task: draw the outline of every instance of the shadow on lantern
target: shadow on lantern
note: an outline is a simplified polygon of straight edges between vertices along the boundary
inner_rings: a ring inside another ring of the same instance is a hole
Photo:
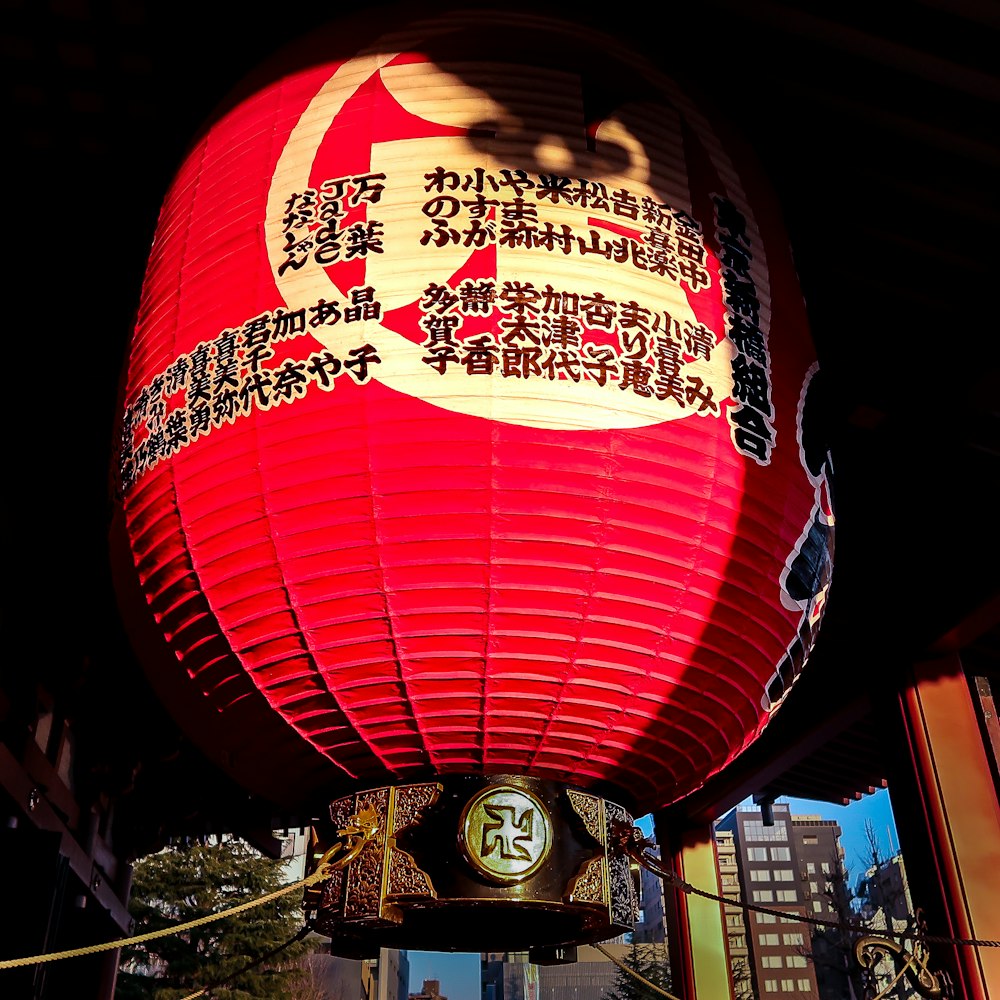
[[[740,144],[711,125],[683,92],[610,39],[543,18],[476,12],[416,22],[370,47],[371,24],[305,39],[238,91],[196,141],[164,202],[122,387],[120,481],[113,545],[122,611],[155,689],[196,741],[244,786],[284,807],[316,815],[316,862],[344,843],[357,853],[306,898],[335,953],[363,957],[382,947],[528,950],[540,960],[632,930],[637,909],[634,871],[614,832],[695,790],[755,740],[803,667],[819,626],[832,571],[833,533],[829,456],[812,434],[816,367],[799,291],[774,203]]]

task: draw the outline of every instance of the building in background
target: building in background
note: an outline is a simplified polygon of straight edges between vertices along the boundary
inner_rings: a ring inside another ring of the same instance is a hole
[[[745,912],[741,904],[741,893],[738,862],[734,831],[716,828],[715,844],[721,891],[725,898],[724,915],[727,947],[732,975],[733,992],[735,1000],[748,1000],[753,997],[753,987],[748,946]]]
[[[375,1000],[404,1000],[408,996],[409,982],[409,966],[408,955],[406,950],[381,948],[374,974],[377,980],[376,987]]]
[[[632,938],[636,943],[665,943],[667,931],[663,879],[647,869],[640,866],[639,873],[639,918],[635,926]],[[648,851],[657,858],[661,857],[659,846],[653,846]]]
[[[822,873],[817,866],[838,856],[840,829],[834,822],[811,817],[792,817],[787,805],[772,805],[765,810],[736,808],[717,821],[716,831],[731,834],[742,900],[755,905],[793,915],[799,919],[751,909],[744,910],[746,958],[756,997],[792,993],[802,1000],[820,997],[815,964],[812,960],[812,926],[805,918],[812,917],[836,921],[836,912],[820,889],[822,874],[810,880],[808,865]],[[729,932],[728,920],[727,931],[730,940],[740,936]]]
[[[409,1000],[447,1000],[447,996],[442,996],[440,992],[440,981],[435,979],[425,979],[423,982],[422,991],[418,993],[412,993],[408,994]]]
[[[602,1000],[616,987],[622,974],[617,962],[628,963],[635,957],[641,968],[656,964],[666,974],[669,970],[668,947],[662,942],[628,944],[620,941],[602,943],[600,948],[586,945],[577,948],[577,960],[571,964],[539,965],[529,962],[527,952],[486,952],[481,955],[482,981],[482,1000]]]
[[[887,860],[877,860],[856,883],[853,895],[862,902],[862,915],[872,922],[872,926],[897,931],[903,930],[914,911],[905,868],[902,856],[898,853]]]
[[[407,1000],[409,964],[406,951],[382,948],[377,959],[349,959],[325,953],[312,954],[308,960],[312,975],[312,984],[318,996],[336,997],[340,1000]]]
[[[907,931],[915,912],[903,859],[899,852],[885,861],[875,855],[873,863],[857,881],[854,890],[854,898],[860,905],[860,915],[870,933],[878,934],[899,935]],[[905,980],[895,987],[895,995],[899,997],[918,997],[919,993]],[[884,990],[888,988],[892,975],[887,967],[876,981],[877,988]]]
[[[811,815],[791,816],[794,852],[807,914],[810,918],[832,924],[847,922],[852,915],[849,890],[845,880],[844,856],[840,841],[841,829],[834,821]],[[855,967],[851,959],[853,952],[853,939],[838,928],[816,924],[807,925],[805,937],[810,959],[809,964],[815,976],[820,997],[829,1000],[852,996],[848,972]],[[855,975],[854,991],[860,988],[860,979]]]

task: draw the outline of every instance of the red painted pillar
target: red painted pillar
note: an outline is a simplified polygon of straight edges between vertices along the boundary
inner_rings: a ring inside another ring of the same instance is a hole
[[[969,685],[957,654],[915,665],[909,683],[900,693],[900,706],[936,874],[944,900],[949,936],[960,939],[1000,940],[1000,807]],[[956,995],[971,1000],[1000,1000],[1000,948],[956,945],[953,965],[962,981],[956,984]],[[931,959],[946,945],[931,945]]]

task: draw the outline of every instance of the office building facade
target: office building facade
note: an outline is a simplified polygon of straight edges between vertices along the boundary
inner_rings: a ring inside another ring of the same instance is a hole
[[[812,918],[836,922],[836,910],[820,888],[822,877],[806,878],[808,864],[814,868],[838,852],[840,829],[834,824],[810,818],[804,824],[791,815],[787,805],[775,805],[766,810],[737,808],[716,823],[716,843],[732,844],[726,868],[736,867],[736,872],[720,870],[720,878],[736,875],[740,896],[725,890],[736,886],[723,882],[724,895],[731,901],[726,908],[727,937],[730,944],[731,961],[743,960],[754,995],[761,999],[793,995],[801,1000],[821,997],[812,950]],[[751,904],[738,916],[739,901]]]

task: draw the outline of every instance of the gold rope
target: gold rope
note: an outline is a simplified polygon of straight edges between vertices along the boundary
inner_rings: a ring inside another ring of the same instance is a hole
[[[176,934],[256,907],[301,888],[312,885],[328,876],[330,866],[322,866],[308,877],[254,900],[243,903],[229,909],[195,919],[184,924],[172,926],[140,935],[80,948],[16,959],[0,960],[0,969],[12,968],[102,952]]]
[[[593,946],[601,952],[610,960],[623,970],[641,982],[655,992],[671,1000],[680,1000],[676,996],[672,994],[640,975],[638,972],[626,965],[610,952],[598,943]]]
[[[336,832],[343,840],[336,841],[319,861],[314,872],[301,880],[257,899],[240,904],[227,910],[201,917],[180,925],[176,925],[140,935],[80,948],[17,959],[0,960],[0,970],[47,962],[96,953],[172,935],[257,907],[296,890],[310,886],[327,878],[331,871],[342,868],[353,860],[378,830],[377,818],[370,808],[350,817],[346,826]],[[205,989],[183,999],[188,1000],[203,994]],[[338,851],[342,852],[339,857],[333,857]]]

